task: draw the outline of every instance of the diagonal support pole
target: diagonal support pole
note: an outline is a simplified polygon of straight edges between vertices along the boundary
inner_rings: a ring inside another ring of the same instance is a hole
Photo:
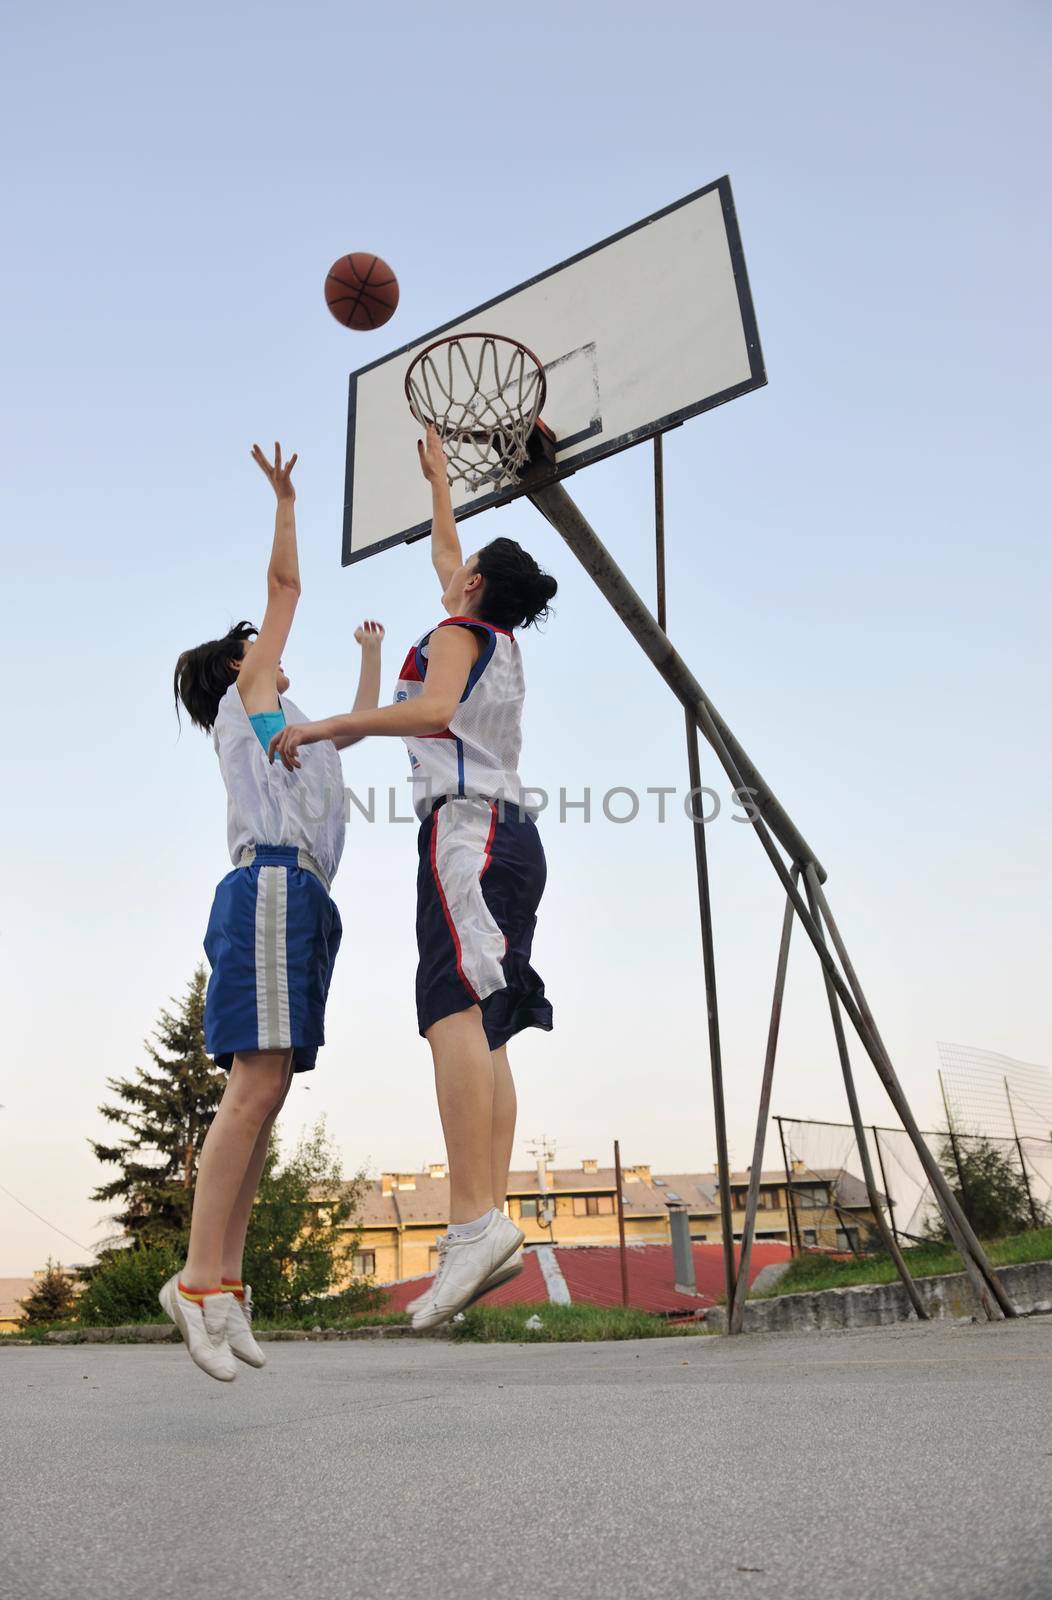
[[[718,1165],[718,1188],[721,1219],[725,1288],[728,1312],[735,1301],[737,1276],[735,1267],[729,1160],[714,954],[714,947],[704,817],[699,814],[695,802],[701,791],[700,761],[697,728],[692,718],[687,714],[687,743],[692,816],[702,940],[710,1064]]]
[[[871,1058],[904,1128],[912,1142],[935,1194],[952,1239],[960,1254],[980,1306],[991,1320],[1018,1315],[1016,1309],[1006,1293],[973,1229],[919,1128],[880,1035],[824,892],[815,875],[808,877],[818,906],[869,1034],[877,1051],[870,1050]]]
[[[723,746],[731,752],[739,787],[750,799],[791,859],[801,865],[814,860],[821,882],[827,876],[817,858],[654,617],[560,482],[533,489],[527,497],[563,538],[683,706],[694,713],[700,729],[713,744],[712,728]]]
[[[774,1069],[794,915],[792,903],[787,899],[783,918],[765,1057],[742,1236],[735,1294],[729,1305],[728,1332],[736,1334],[742,1331],[761,1181],[763,1156],[769,1119]],[[791,1233],[791,1198],[787,1187],[786,1201]],[[796,884],[800,870],[794,866],[791,880]]]
[[[829,975],[825,974],[825,985],[835,1039],[864,1180],[870,1205],[882,1243],[891,1257],[918,1319],[929,1320],[926,1309],[906,1264],[897,1241],[889,1229],[876,1185],[857,1096],[847,1043],[836,992]],[[809,871],[805,876],[805,885],[811,914],[821,929],[822,925]]]

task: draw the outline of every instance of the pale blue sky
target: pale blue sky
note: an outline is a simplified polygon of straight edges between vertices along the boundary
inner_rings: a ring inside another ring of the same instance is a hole
[[[415,5],[364,10],[308,4],[19,9],[6,28],[3,339],[6,753],[1,981],[8,1032],[0,1120],[0,1182],[85,1245],[100,1237],[87,1193],[101,1175],[87,1147],[106,1075],[133,1069],[159,1006],[190,977],[224,854],[223,792],[208,741],[174,724],[169,685],[177,651],[260,609],[273,507],[247,452],[254,438],[297,448],[304,600],[287,656],[296,701],[318,716],[348,704],[357,668],[351,629],[367,613],[388,624],[385,694],[407,642],[438,614],[424,546],[339,569],[347,372],[727,171],[733,182],[770,385],[670,435],[666,449],[671,633],[829,869],[832,899],[900,1070],[924,1121],[935,1117],[935,1039],[959,1039],[1036,1062],[1052,1058],[1047,1015],[1047,290],[1048,10],[1036,4],[714,5],[541,4],[461,13]],[[611,1151],[670,1170],[710,1168],[713,1154],[689,830],[650,814],[630,826],[543,823],[551,871],[536,953],[557,1010],[557,1030],[517,1049],[522,1137],[551,1133],[565,1165]],[[324,1111],[349,1167],[415,1166],[442,1152],[428,1053],[414,1033],[413,828],[352,826],[336,893],[347,929],[320,1068],[289,1104],[288,1131]],[[560,579],[558,610],[544,637],[529,637],[525,776],[553,790],[683,783],[682,714],[553,533],[525,503],[468,524],[468,539],[518,536]],[[780,892],[754,838],[724,817],[709,829],[733,1155],[747,1162],[780,913]],[[774,1109],[841,1119],[844,1106],[815,964],[797,944]],[[643,592],[652,592],[650,456],[644,448],[577,476],[571,490]],[[403,302],[380,334],[344,333],[325,312],[321,282],[335,255],[376,249],[397,267]],[[0,1275],[80,1254],[0,1194]],[[349,783],[404,786],[402,747],[375,742],[343,758]],[[867,1120],[890,1111],[857,1050]]]

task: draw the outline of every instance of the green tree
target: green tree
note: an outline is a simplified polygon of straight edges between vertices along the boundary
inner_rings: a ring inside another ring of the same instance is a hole
[[[158,1302],[159,1290],[171,1275],[181,1269],[186,1254],[182,1242],[168,1241],[150,1244],[117,1245],[102,1252],[97,1262],[84,1271],[85,1287],[76,1304],[76,1321],[87,1326],[112,1327],[138,1323],[157,1323],[164,1320]]]
[[[952,1139],[948,1131],[942,1137],[938,1152],[939,1165],[973,1228],[980,1238],[996,1238],[1027,1231],[1035,1225],[1024,1178],[1010,1155],[996,1142],[985,1136],[956,1134]],[[936,1212],[929,1225],[929,1236],[946,1241],[948,1234],[941,1212]],[[1035,1199],[1038,1226],[1048,1225],[1052,1218],[1046,1208]]]
[[[151,1041],[144,1044],[153,1066],[136,1068],[132,1078],[107,1078],[107,1086],[118,1103],[99,1107],[102,1116],[125,1133],[113,1146],[89,1140],[97,1159],[120,1169],[115,1177],[92,1192],[92,1200],[108,1202],[118,1198],[124,1205],[114,1218],[125,1235],[139,1245],[179,1241],[188,1231],[193,1189],[201,1147],[226,1085],[226,1074],[212,1063],[204,1048],[203,1019],[207,980],[203,966],[198,966],[181,1001],[173,1001],[174,1011],[162,1010]]]
[[[345,1181],[338,1153],[329,1140],[323,1118],[301,1139],[292,1154],[281,1163],[279,1142],[273,1134],[246,1242],[244,1273],[253,1290],[254,1305],[264,1315],[299,1314],[310,1301],[329,1295],[348,1274],[349,1265],[360,1240],[360,1227],[354,1225],[365,1184],[363,1173]],[[358,1292],[364,1304],[369,1297],[363,1285]]]
[[[74,1297],[73,1281],[61,1266],[49,1258],[43,1276],[35,1282],[29,1295],[18,1303],[22,1309],[21,1325],[27,1327],[39,1327],[69,1318],[73,1307]]]

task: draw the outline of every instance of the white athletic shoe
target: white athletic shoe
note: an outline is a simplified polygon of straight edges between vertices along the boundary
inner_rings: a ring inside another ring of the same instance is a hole
[[[525,1241],[525,1235],[502,1213],[496,1213],[479,1235],[468,1239],[441,1237],[438,1242],[440,1262],[437,1274],[424,1302],[413,1314],[412,1327],[418,1330],[436,1327],[450,1319],[477,1297],[491,1275],[508,1261]]]
[[[504,1264],[494,1270],[463,1309],[477,1301],[491,1290],[521,1274],[524,1268],[521,1246]],[[433,1285],[429,1285],[427,1290],[406,1305],[405,1310],[412,1314],[430,1295]]]
[[[187,1299],[178,1291],[179,1276],[178,1272],[166,1282],[159,1293],[160,1304],[179,1329],[191,1358],[207,1374],[220,1381],[232,1381],[236,1376],[236,1365],[227,1337],[227,1327],[234,1296],[227,1292],[206,1295],[202,1307]]]
[[[243,1300],[232,1294],[232,1301],[227,1324],[227,1335],[230,1348],[235,1357],[252,1367],[261,1368],[266,1365],[266,1357],[252,1334],[252,1299],[250,1285],[243,1284]]]

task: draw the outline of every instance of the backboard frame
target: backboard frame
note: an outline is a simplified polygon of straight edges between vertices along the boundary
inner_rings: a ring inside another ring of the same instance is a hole
[[[342,566],[347,566],[388,549],[426,537],[432,528],[430,517],[409,528],[383,538],[358,551],[351,549],[358,385],[362,376],[443,336],[510,298],[705,196],[718,191],[749,366],[749,376],[738,383],[671,412],[618,437],[608,438],[561,463],[549,464],[544,476],[547,481],[558,481],[573,475],[581,468],[614,455],[676,427],[688,420],[766,384],[767,378],[730,181],[725,175],[511,288],[350,373],[349,387],[343,531]],[[495,506],[505,504],[531,491],[533,474],[526,474],[520,483],[505,485],[491,493],[479,494],[454,509],[458,523]]]

